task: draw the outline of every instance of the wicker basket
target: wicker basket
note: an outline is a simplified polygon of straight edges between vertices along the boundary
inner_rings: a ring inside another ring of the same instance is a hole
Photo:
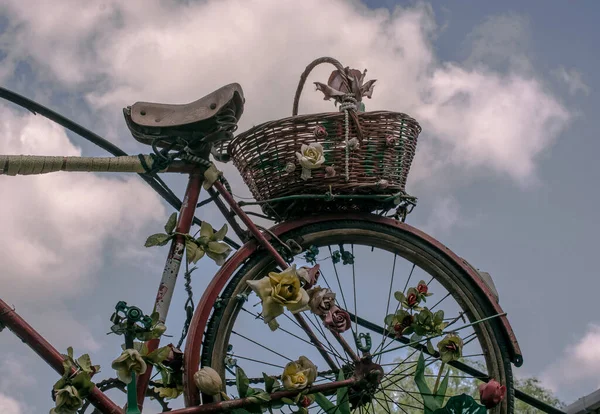
[[[309,65],[301,77],[294,104],[293,116],[259,125],[237,136],[229,145],[229,154],[255,199],[267,215],[278,220],[329,211],[370,211],[392,208],[396,200],[404,195],[407,176],[416,150],[417,138],[421,130],[417,122],[405,114],[387,111],[365,112],[339,112],[304,115],[297,116],[298,101],[305,81],[309,73],[316,65],[326,62],[334,64],[338,70],[333,72],[330,82],[336,72],[347,71],[335,59],[321,58]],[[310,170],[310,179],[302,179],[303,169],[297,156],[302,146],[312,143],[321,144],[325,161],[317,168]]]

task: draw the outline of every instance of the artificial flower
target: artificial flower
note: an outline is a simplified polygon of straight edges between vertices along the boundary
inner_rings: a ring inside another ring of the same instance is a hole
[[[80,407],[82,406],[83,402],[80,396],[78,390],[74,386],[70,385],[66,385],[65,387],[60,389],[56,390],[56,405],[50,412],[50,414],[75,414]]]
[[[303,144],[301,147],[301,151],[296,153],[299,162],[303,169],[302,172],[301,178],[305,180],[309,179],[311,176],[311,170],[313,169],[320,168],[325,161],[322,144],[317,143],[311,143],[307,145]]]
[[[209,367],[205,367],[197,371],[194,375],[194,381],[198,389],[203,393],[209,395],[215,395],[220,394],[223,390],[223,382],[219,374],[213,369]]]
[[[481,384],[479,387],[479,391],[481,403],[487,408],[490,409],[496,406],[504,399],[506,391],[506,387],[493,379],[492,379],[487,383]]]
[[[309,297],[309,301],[308,305],[310,309],[314,314],[322,316],[328,313],[335,304],[335,300],[336,294],[327,288],[322,288],[319,286],[317,286],[308,291]]]
[[[451,361],[455,361],[459,359],[462,355],[463,342],[461,338],[454,334],[448,334],[445,338],[440,341],[437,346],[443,363],[447,363]]]
[[[315,381],[317,374],[316,366],[307,358],[302,355],[298,360],[288,363],[285,367],[282,376],[283,387],[288,390],[297,390],[304,389],[311,385]]]
[[[132,378],[132,373],[135,373],[139,375],[144,374],[147,368],[147,365],[138,351],[134,349],[125,349],[119,357],[112,362],[112,368],[116,370],[118,379],[127,384],[131,382]]]
[[[246,281],[251,288],[262,300],[262,315],[265,323],[269,324],[275,318],[284,312],[284,307],[294,314],[308,309],[309,295],[301,286],[301,282],[296,270],[296,266],[294,265],[280,273],[271,272],[266,276],[258,280],[252,280]]]
[[[325,316],[324,321],[325,326],[326,326],[333,331],[340,333],[347,331],[351,326],[351,322],[350,315],[345,311],[334,305]]]

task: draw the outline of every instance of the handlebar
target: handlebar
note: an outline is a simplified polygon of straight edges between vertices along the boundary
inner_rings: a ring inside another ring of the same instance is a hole
[[[35,175],[44,174],[61,171],[76,172],[113,172],[136,173],[146,173],[147,171],[142,162],[139,156],[95,157],[53,156],[9,155],[0,155],[0,175],[8,175],[12,176],[21,175]],[[174,161],[166,168],[158,172],[193,172],[197,167],[189,163],[181,161]],[[147,168],[151,169],[155,159],[149,155],[142,155]]]

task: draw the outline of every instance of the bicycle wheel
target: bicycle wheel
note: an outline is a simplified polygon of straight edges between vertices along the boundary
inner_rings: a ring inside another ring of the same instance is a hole
[[[384,324],[385,315],[395,312],[400,305],[394,298],[394,291],[405,292],[423,279],[434,294],[424,305],[435,311],[445,310],[445,320],[456,324],[465,315],[473,325],[464,323],[460,332],[464,345],[461,360],[454,366],[473,373],[469,367],[482,368],[486,377],[495,379],[507,387],[506,397],[491,413],[513,413],[514,397],[512,375],[507,339],[503,333],[499,317],[479,322],[496,314],[479,287],[465,273],[464,266],[457,262],[454,255],[435,246],[413,232],[367,220],[337,220],[309,224],[279,236],[283,241],[294,240],[304,250],[313,248],[313,258],[304,253],[294,256],[293,263],[299,267],[307,264],[307,259],[320,265],[320,278],[317,284],[335,291],[337,304],[351,314],[352,328],[342,335],[357,353],[366,344],[354,340],[354,334],[367,333],[371,336],[373,361],[383,368],[384,375],[378,386],[370,390],[368,395],[350,396],[356,412],[423,412],[422,396],[412,387],[417,349],[424,350],[424,341],[407,347],[408,338],[397,339]],[[262,251],[256,251],[232,278],[222,293],[207,326],[201,356],[202,366],[209,366],[219,372],[226,383],[228,393],[236,397],[234,365],[241,365],[253,384],[263,382],[262,372],[278,377],[287,363],[304,354],[320,368],[316,383],[332,381],[331,374],[341,367],[346,373],[357,366],[348,349],[339,345],[331,332],[323,327],[322,320],[309,312],[301,313],[324,348],[329,360],[319,352],[299,324],[287,312],[277,318],[280,328],[273,333],[260,319],[260,300],[248,286],[247,281],[259,279],[276,269],[273,259]],[[453,375],[446,397],[465,392],[476,394],[478,379],[470,375]],[[430,385],[436,379],[440,364],[439,358],[429,356],[425,360],[428,367],[426,371]],[[313,404],[310,410],[318,411],[319,407]]]

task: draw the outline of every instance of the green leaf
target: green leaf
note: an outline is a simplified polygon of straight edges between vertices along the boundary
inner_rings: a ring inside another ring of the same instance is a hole
[[[171,236],[163,233],[158,233],[152,235],[148,237],[145,243],[145,247],[162,246],[166,245],[167,243],[171,238]]]
[[[74,377],[71,381],[72,385],[77,389],[81,397],[84,398],[91,392],[95,385],[91,380],[90,375],[86,372],[82,371]]]
[[[431,414],[432,412],[440,407],[437,402],[434,398],[430,389],[425,379],[425,368],[424,355],[421,351],[418,361],[414,379],[416,384],[423,399],[425,407],[425,414]]]
[[[164,346],[153,351],[146,356],[146,359],[155,364],[162,362],[169,356],[170,351],[170,347],[168,346]]]
[[[348,391],[348,387],[342,387],[338,388],[336,396],[337,398],[337,413],[342,414],[350,414],[350,409]],[[345,377],[342,369],[339,370],[338,377],[337,381],[344,381]]]
[[[168,234],[172,233],[175,229],[177,220],[177,213],[173,212],[175,213],[172,213],[164,227],[166,233]]]
[[[269,402],[271,399],[270,394],[261,390],[257,390],[260,391],[256,393],[251,397],[257,399],[257,402]]]
[[[263,371],[263,376],[265,383],[265,389],[267,393],[271,393],[273,392],[273,388],[275,385],[275,378],[269,376],[265,373]]]
[[[422,338],[422,336],[417,334],[418,333],[416,333],[412,335],[410,339],[411,342],[417,342],[421,340]]]
[[[429,353],[433,355],[436,351],[431,341],[429,339],[426,344],[427,349]]]
[[[67,350],[67,354],[68,358],[71,358],[69,359],[74,360],[74,352],[72,347],[68,347]]]
[[[286,404],[291,405],[295,405],[295,402],[292,400],[288,398],[283,398],[280,400]]]
[[[461,394],[461,395],[450,397],[445,407],[436,410],[433,414],[486,414],[487,412],[486,408],[475,401],[472,397],[465,394]]]
[[[84,354],[77,359],[77,363],[81,368],[83,371],[87,372],[91,372],[91,366],[92,368],[91,360],[90,356],[88,354]]]
[[[321,393],[318,393],[314,394],[315,398],[315,402],[328,414],[334,414],[337,410],[336,406],[330,401]]]
[[[190,240],[186,240],[185,249],[186,247],[186,254],[187,262],[190,263],[194,260],[198,246],[194,241]]]
[[[444,378],[440,384],[438,389],[434,398],[440,407],[443,406],[444,401],[448,385],[449,379],[449,369],[444,377]]]
[[[236,386],[240,397],[242,397],[246,396],[248,391],[249,385],[249,380],[246,375],[244,371],[238,366],[236,369]]]
[[[196,263],[205,255],[205,251],[203,247],[201,246],[199,246],[196,251],[195,258],[194,256],[193,262]]]
[[[222,228],[217,232],[213,235],[214,240],[218,241],[222,241],[227,233],[228,232],[228,228],[227,224],[224,224]]]
[[[397,301],[402,302],[405,300],[405,297],[403,293],[399,291],[398,291],[394,293],[394,296]]]
[[[390,314],[385,317],[384,323],[389,326],[393,325],[396,315],[392,314]]]
[[[208,243],[208,249],[212,252],[218,254],[222,254],[227,252],[231,249],[230,248],[226,243],[216,242],[212,242],[212,241]]]
[[[153,326],[157,324],[159,320],[159,313],[157,312],[153,312],[151,315],[151,325]]]
[[[434,318],[434,323],[436,326],[441,324],[443,322],[444,316],[444,311],[442,310],[438,310],[434,315],[433,320]]]

